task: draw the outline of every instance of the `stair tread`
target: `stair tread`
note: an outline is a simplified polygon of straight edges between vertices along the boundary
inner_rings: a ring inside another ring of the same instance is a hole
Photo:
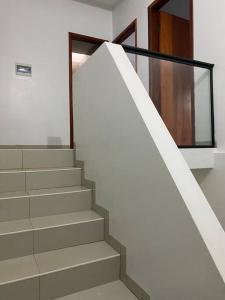
[[[86,211],[81,211],[72,213],[56,215],[49,216],[39,217],[28,219],[16,220],[4,222],[0,222],[0,235],[9,234],[13,234],[21,232],[50,228],[70,225],[79,223],[90,222],[104,219],[93,211],[91,209]]]
[[[87,188],[82,186],[70,186],[68,187],[53,188],[47,189],[40,189],[27,191],[9,192],[4,193],[0,193],[0,199],[12,198],[16,198],[32,196],[39,196],[56,194],[60,194],[76,192],[82,192],[89,191],[91,190]]]
[[[87,211],[81,211],[72,213],[49,216],[31,218],[31,222],[33,226],[35,229],[39,229],[51,227],[55,227],[65,225],[75,224],[79,223],[96,221],[98,220],[102,220],[104,219],[94,212],[94,211],[89,210]]]
[[[44,274],[66,269],[77,266],[86,264],[97,261],[102,260],[108,259],[114,257],[119,257],[119,254],[114,250],[105,242],[97,242],[78,246],[56,250],[38,254],[34,254],[41,273]]]
[[[20,280],[33,277],[38,276],[38,269],[33,255],[29,255],[31,256],[20,257],[2,261],[0,261],[0,285],[5,284],[9,282]]]
[[[46,172],[63,171],[76,169],[78,170],[82,169],[80,167],[76,167],[72,166],[74,167],[64,167],[48,168],[32,169],[0,169],[0,174],[5,173],[11,173],[9,174],[16,173],[25,173],[25,172],[29,173],[42,172]]]
[[[20,220],[16,220],[4,222],[0,222],[0,235],[8,234],[12,234],[27,231],[31,231],[32,229],[32,227],[29,219],[24,219]]]
[[[82,186],[72,186],[70,187],[62,187],[58,188],[42,189],[28,191],[28,194],[31,196],[47,195],[56,194],[75,192],[91,191],[87,188]]]
[[[94,288],[88,289],[77,293],[60,298],[56,299],[57,300],[106,300],[104,299],[111,300],[137,300],[137,299],[128,289],[121,281],[116,281],[104,285],[98,286]]]
[[[19,198],[28,196],[27,192],[25,191],[17,191],[15,192],[8,192],[0,193],[0,199],[13,198]]]

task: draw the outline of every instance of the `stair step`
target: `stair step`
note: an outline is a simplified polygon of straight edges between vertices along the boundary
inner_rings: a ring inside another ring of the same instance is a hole
[[[77,168],[73,167],[74,168],[52,169],[25,170],[0,170],[0,193],[15,192],[40,189],[50,188],[65,187],[81,185],[81,168]]]
[[[79,168],[70,168],[66,169],[60,169],[42,170],[26,171],[26,189],[29,190],[60,187],[65,187],[72,186],[81,185],[81,169]]]
[[[57,300],[109,300],[137,300],[137,299],[127,288],[122,282],[118,280],[119,281],[110,282],[110,283],[86,290],[71,295],[56,299]]]
[[[104,240],[104,219],[92,211],[82,211],[80,212],[44,217],[35,218],[6,222],[0,222],[0,260],[4,260],[21,256],[32,255],[30,254],[44,252],[67,247],[100,241]]]
[[[104,242],[98,242],[79,246],[44,253],[35,255],[38,266],[41,274],[40,281],[40,298],[43,300],[59,298],[82,290],[94,287],[98,285],[114,281],[119,279],[120,265],[120,255]]]
[[[33,255],[29,256],[13,259],[7,260],[0,262],[0,299],[8,300],[39,300],[39,273],[37,265],[35,259]]]
[[[54,215],[67,213],[80,211],[87,210],[91,209],[92,203],[92,191],[84,187],[78,186],[61,188],[49,189],[45,189],[27,192],[30,196],[30,217],[38,217]]]
[[[5,222],[13,220],[24,219],[31,217],[38,217],[62,214],[86,210],[90,210],[92,205],[92,192],[91,190],[81,186],[75,186],[69,187],[35,190],[24,192],[16,192],[0,193],[0,222]]]
[[[4,260],[21,256],[27,256],[33,254],[33,236],[31,222],[27,219],[21,220],[6,222],[1,222],[0,225],[0,260]]]
[[[104,242],[97,242],[78,246],[37,254],[31,256],[21,257],[0,262],[0,293],[1,299],[20,300],[28,300],[38,299],[38,285],[36,281],[39,281],[40,287],[40,299],[45,300],[58,298],[86,289],[90,288],[113,281],[118,280],[120,268],[120,255]],[[23,293],[26,289],[27,294]],[[16,295],[12,293],[16,291]]]
[[[37,277],[39,274],[38,268],[36,263],[35,258],[32,254],[28,256],[22,257],[6,260],[0,262],[0,286],[17,281],[19,281],[35,277]]]
[[[0,149],[0,170],[21,169],[30,169],[51,168],[59,168],[74,167],[74,150],[70,149]]]
[[[31,169],[46,168],[57,168],[74,167],[74,150],[66,149],[32,149],[30,150],[23,150],[23,168]]]
[[[37,253],[49,251],[54,249],[58,249],[89,243],[100,241],[104,240],[104,219],[92,211],[85,211],[81,212],[67,214],[46,217],[32,218],[31,221],[32,225],[34,229],[34,252]]]

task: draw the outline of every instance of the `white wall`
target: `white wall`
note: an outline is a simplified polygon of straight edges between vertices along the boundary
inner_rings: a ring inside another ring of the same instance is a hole
[[[68,79],[68,32],[74,32],[111,40],[112,33],[112,16],[111,12],[89,6],[70,0],[0,0],[0,7],[0,129],[0,145],[26,145],[69,144],[69,102]],[[33,70],[32,78],[19,77],[15,75],[15,62],[32,64]]]
[[[124,0],[118,5],[117,5],[113,12],[113,38],[117,37],[129,24],[137,18],[137,46],[143,48],[148,49],[148,13],[147,9],[153,0]],[[149,71],[148,58],[138,56],[137,66],[138,74],[142,81],[146,89],[149,90]]]
[[[224,93],[225,71],[225,61],[224,57],[225,49],[225,23],[224,19],[225,9],[225,0],[198,0],[194,2],[194,25],[195,57],[197,59],[215,63],[214,76],[215,109],[216,137],[218,149],[225,149],[225,108]]]
[[[118,240],[127,247],[127,274],[150,294],[152,300],[166,299],[171,300],[177,299],[192,300],[202,299],[207,300],[223,300],[225,296],[225,234],[196,181],[158,114],[148,95],[121,46],[106,43],[79,69],[74,81],[76,105],[74,106],[75,118],[75,125],[76,155],[77,159],[85,161],[85,178],[96,181],[96,203],[109,210],[110,233]],[[97,71],[99,76],[93,76]]]
[[[193,173],[195,176],[207,198],[214,210],[222,225],[225,231],[225,153],[216,152],[214,155],[214,169],[198,170],[194,170]]]

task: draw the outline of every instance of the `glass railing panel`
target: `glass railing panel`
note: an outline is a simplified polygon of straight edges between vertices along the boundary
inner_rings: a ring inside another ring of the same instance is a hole
[[[189,61],[186,62],[177,60],[173,61],[158,57],[151,57],[150,55],[138,53],[138,48],[136,53],[127,53],[132,63],[157,109],[161,117],[176,143],[179,147],[214,147],[214,136],[212,86],[212,66],[203,63],[198,65],[194,60],[193,64]]]

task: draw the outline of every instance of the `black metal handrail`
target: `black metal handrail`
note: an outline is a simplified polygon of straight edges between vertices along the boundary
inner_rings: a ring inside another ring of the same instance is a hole
[[[151,58],[155,58],[161,60],[163,60],[186,65],[205,69],[209,70],[210,78],[210,88],[211,120],[211,143],[207,145],[189,145],[191,146],[183,145],[185,146],[180,145],[177,147],[182,148],[214,148],[216,147],[215,136],[215,131],[214,110],[214,103],[213,74],[214,64],[209,63],[196,60],[193,60],[180,57],[164,54],[158,52],[150,51],[146,49],[133,47],[131,46],[125,45],[121,45],[126,53],[143,56]]]
[[[176,56],[169,55],[158,52],[152,51],[146,50],[148,49],[138,48],[126,45],[121,45],[125,51],[125,52],[133,54],[145,56],[162,60],[170,61],[176,63],[188,65],[196,67],[203,68],[210,70],[214,68],[214,64],[209,63],[196,60],[193,60],[180,57]]]

